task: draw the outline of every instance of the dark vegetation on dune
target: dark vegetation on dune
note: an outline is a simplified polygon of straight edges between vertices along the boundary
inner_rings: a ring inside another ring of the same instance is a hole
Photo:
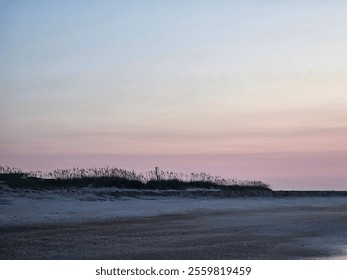
[[[179,173],[159,171],[161,172],[151,171],[143,174],[112,167],[81,169],[83,168],[59,169],[48,172],[34,171],[28,172],[24,172],[20,169],[6,166],[0,166],[0,180],[5,182],[10,187],[15,188],[50,189],[62,188],[97,187],[116,187],[122,189],[153,190],[186,190],[192,188],[211,189],[225,191],[257,191],[272,192],[268,185],[260,181],[243,181],[235,179],[225,179],[219,176],[215,176],[205,173],[192,173],[188,175]]]
[[[25,172],[18,168],[12,168],[0,165],[0,184],[5,185],[14,189],[53,190],[65,189],[66,190],[74,190],[87,187],[92,187],[98,189],[101,195],[105,193],[116,197],[121,196],[141,196],[145,195],[154,196],[177,196],[199,197],[203,196],[222,197],[245,197],[249,196],[258,197],[275,197],[279,198],[292,197],[323,197],[340,196],[347,197],[347,191],[274,191],[266,184],[260,181],[245,181],[234,179],[225,179],[219,176],[215,176],[205,173],[192,173],[188,175],[180,173],[166,172],[157,170],[147,172],[144,174],[112,167],[82,169],[84,168],[59,169],[48,172],[35,171]],[[116,187],[117,190],[110,189],[106,191],[103,188]]]

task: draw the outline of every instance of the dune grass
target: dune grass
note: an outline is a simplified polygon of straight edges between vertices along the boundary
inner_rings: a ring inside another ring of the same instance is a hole
[[[159,171],[150,171],[143,174],[114,167],[96,168],[82,168],[58,169],[46,172],[38,171],[33,171],[25,172],[18,168],[14,168],[7,166],[0,166],[0,180],[6,182],[7,185],[13,188],[23,188],[44,189],[59,188],[82,187],[92,186],[93,187],[116,187],[126,189],[168,189],[183,190],[191,188],[195,188],[229,190],[271,190],[268,185],[260,181],[246,181],[234,179],[226,179],[219,176],[213,176],[207,173],[196,173],[186,174],[173,172]]]

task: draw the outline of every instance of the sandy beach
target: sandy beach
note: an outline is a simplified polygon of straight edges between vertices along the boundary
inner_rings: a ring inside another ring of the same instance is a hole
[[[126,200],[91,200],[87,201],[75,198],[67,200],[65,196],[49,195],[45,197],[32,195],[10,196],[2,195],[0,203],[1,212],[0,237],[0,259],[7,259],[347,259],[344,249],[347,244],[347,198],[300,198],[282,199],[276,198],[212,199],[202,198],[198,199],[162,198],[148,199],[134,198]]]

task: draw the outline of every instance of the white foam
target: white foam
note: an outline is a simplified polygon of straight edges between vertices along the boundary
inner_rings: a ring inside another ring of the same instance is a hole
[[[122,197],[117,199],[106,191],[116,191],[105,188],[101,189],[92,188],[85,188],[83,189],[66,191],[66,190],[53,191],[13,190],[8,189],[0,191],[0,225],[16,225],[65,222],[82,222],[105,219],[120,217],[128,217],[151,216],[173,213],[181,213],[200,210],[215,210],[219,211],[228,210],[258,209],[271,208],[275,210],[278,207],[291,207],[310,206],[315,207],[347,205],[347,199],[344,197],[330,197],[324,198],[320,197],[302,198],[199,198],[144,196],[137,198]],[[105,192],[100,195],[101,190]]]

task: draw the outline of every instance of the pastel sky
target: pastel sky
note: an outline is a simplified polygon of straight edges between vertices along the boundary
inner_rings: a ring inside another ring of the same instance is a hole
[[[0,163],[31,170],[60,168],[113,166],[147,172],[157,166],[163,169],[186,173],[203,171],[232,178],[262,180],[276,189],[326,189],[347,190],[347,1],[279,1],[170,1],[75,1],[0,1]]]

